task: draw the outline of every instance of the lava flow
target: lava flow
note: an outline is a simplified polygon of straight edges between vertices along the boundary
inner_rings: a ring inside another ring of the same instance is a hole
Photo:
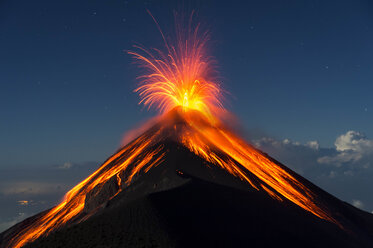
[[[185,146],[192,152],[211,163],[225,170],[234,176],[248,183],[248,186],[267,193],[271,197],[279,201],[288,200],[318,217],[341,226],[333,216],[330,210],[317,198],[317,194],[300,182],[291,172],[248,144],[223,125],[219,118],[225,110],[222,104],[222,90],[219,84],[215,82],[214,62],[206,53],[206,46],[209,39],[208,33],[202,33],[198,25],[192,28],[191,20],[186,31],[178,26],[175,45],[170,44],[162,33],[165,44],[165,53],[155,48],[153,53],[139,47],[139,52],[129,51],[145,69],[146,73],[140,77],[141,81],[140,85],[135,91],[139,93],[142,102],[145,106],[158,108],[162,114],[158,123],[112,156],[96,171],[86,179],[69,191],[59,205],[44,213],[31,224],[23,229],[10,240],[8,246],[18,248],[42,236],[44,236],[66,225],[82,221],[86,218],[80,218],[84,210],[87,194],[98,192],[108,180],[115,180],[118,185],[118,190],[113,197],[130,185],[140,173],[145,173],[162,163],[166,151],[163,148],[162,142],[171,139]]]

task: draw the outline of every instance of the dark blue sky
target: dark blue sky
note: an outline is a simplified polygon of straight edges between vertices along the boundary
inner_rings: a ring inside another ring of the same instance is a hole
[[[228,106],[242,121],[242,126],[248,129],[257,128],[277,138],[290,138],[297,141],[318,140],[321,145],[331,147],[337,136],[351,129],[359,131],[373,138],[373,105],[372,101],[373,79],[373,5],[371,1],[182,1],[88,1],[0,1],[0,138],[0,166],[31,166],[56,164],[68,161],[102,161],[117,148],[124,133],[152,114],[137,105],[138,97],[132,91],[136,85],[135,79],[139,71],[131,63],[131,59],[123,50],[130,49],[135,41],[150,47],[162,46],[160,36],[146,9],[150,10],[166,32],[172,28],[172,9],[198,10],[198,19],[211,30],[213,41],[210,46],[219,63],[223,86],[231,92]]]
[[[211,50],[218,61],[223,87],[232,93],[227,98],[227,106],[241,121],[241,126],[250,142],[329,192],[361,209],[372,211],[373,165],[373,2],[369,0],[303,1],[258,0],[254,1],[173,1],[99,1],[1,0],[0,5],[0,232],[19,221],[56,204],[67,190],[86,177],[118,148],[125,133],[156,114],[138,105],[139,99],[133,91],[139,71],[125,52],[137,41],[147,47],[163,47],[161,36],[146,9],[150,10],[166,33],[173,29],[173,10],[197,11],[199,21],[212,32]]]

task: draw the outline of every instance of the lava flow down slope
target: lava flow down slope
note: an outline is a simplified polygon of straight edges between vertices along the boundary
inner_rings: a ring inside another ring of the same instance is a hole
[[[152,53],[138,46],[139,52],[127,52],[139,62],[146,72],[140,79],[140,86],[135,90],[140,96],[142,105],[159,109],[160,113],[147,130],[121,148],[109,158],[92,174],[68,192],[59,204],[12,227],[0,235],[0,247],[18,248],[23,247],[237,247],[371,247],[373,240],[373,216],[337,199],[300,176],[282,164],[250,145],[224,124],[223,118],[228,115],[222,104],[222,88],[215,80],[214,61],[206,53],[206,45],[209,39],[208,33],[200,31],[199,24],[192,27],[190,18],[187,30],[176,24],[176,42],[172,46],[160,30],[165,43],[165,52],[155,49]]]

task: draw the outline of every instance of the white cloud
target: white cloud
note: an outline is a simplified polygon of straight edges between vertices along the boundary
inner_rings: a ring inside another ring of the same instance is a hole
[[[362,201],[358,200],[352,200],[352,205],[356,207],[356,208],[363,209],[365,205],[364,204]]]
[[[318,141],[310,141],[306,143],[306,147],[307,145],[308,147],[313,149],[318,150],[320,146],[319,145]]]
[[[284,139],[282,142],[272,138],[268,137],[262,137],[261,139],[255,140],[253,142],[255,146],[260,147],[271,145],[272,146],[280,148],[280,147],[285,146],[297,146],[311,148],[316,150],[319,149],[319,143],[316,141],[308,141],[307,143],[303,144],[297,141],[293,141],[289,139]]]
[[[335,142],[335,146],[336,154],[332,155],[324,156],[320,157],[317,161],[321,164],[329,164],[334,165],[339,167],[347,163],[355,163],[373,154],[373,140],[369,140],[362,134],[358,132],[354,131],[349,131],[346,133],[341,135],[337,138]],[[363,165],[364,168],[368,168],[370,166],[369,162]]]
[[[267,137],[263,137],[263,138],[254,141],[254,145],[259,147],[263,145],[264,144],[269,144],[273,146],[278,146],[282,144],[278,141],[272,138]],[[288,141],[287,139],[283,141],[284,143],[284,144]]]
[[[345,163],[352,162],[356,162],[360,160],[362,158],[362,154],[351,152],[342,152],[332,156],[324,156],[317,159],[317,162],[321,164],[330,164],[338,166],[338,167]]]
[[[345,134],[341,135],[337,138],[335,142],[336,150],[339,151],[345,151],[349,150],[361,153],[370,152],[372,151],[373,147],[373,140],[371,140],[367,139],[364,135],[358,132],[354,131],[349,131]]]

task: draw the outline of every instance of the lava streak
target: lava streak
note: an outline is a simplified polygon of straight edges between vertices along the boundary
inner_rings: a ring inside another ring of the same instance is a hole
[[[129,185],[134,177],[141,170],[156,166],[161,162],[164,155],[161,151],[162,147],[161,145],[155,148],[150,148],[149,145],[152,142],[144,135],[143,135],[121,150],[108,159],[102,166],[86,179],[77,185],[67,193],[61,203],[44,214],[32,224],[28,226],[12,238],[8,245],[10,247],[18,248],[36,239],[42,235],[46,235],[60,228],[68,223],[72,223],[76,219],[79,223],[79,214],[83,213],[86,197],[92,190],[99,191],[108,180],[112,178],[116,178],[119,190],[116,194]],[[121,173],[127,174],[125,183],[121,182]]]
[[[194,131],[182,134],[182,141],[183,144],[196,154],[208,161],[226,170],[235,176],[247,182],[257,190],[264,190],[273,198],[280,201],[287,199],[304,209],[323,219],[330,221],[342,227],[333,217],[329,209],[317,199],[317,195],[299,181],[288,171],[248,144],[228,130],[222,127],[217,127],[210,124],[201,126],[200,122],[195,122],[193,117],[188,119],[188,123]],[[253,180],[252,173],[256,180]]]

